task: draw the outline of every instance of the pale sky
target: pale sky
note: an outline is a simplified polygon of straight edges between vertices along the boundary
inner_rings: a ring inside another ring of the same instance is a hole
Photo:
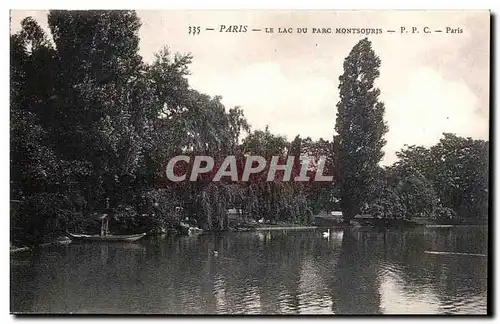
[[[385,118],[389,127],[383,164],[389,164],[397,160],[394,153],[407,144],[430,146],[436,143],[444,132],[488,140],[489,96],[489,61],[490,17],[488,11],[475,12],[469,11],[315,11],[257,11],[137,11],[143,23],[140,32],[140,52],[146,61],[151,61],[154,54],[167,44],[173,52],[192,53],[194,57],[189,80],[193,88],[210,95],[221,95],[227,108],[241,106],[253,129],[261,129],[268,125],[271,131],[285,136],[291,141],[298,133],[303,137],[333,139],[336,109],[338,99],[338,78],[342,73],[342,64],[351,49],[365,35],[312,34],[312,28],[382,28],[383,34],[369,36],[374,50],[381,60],[380,77],[377,82],[386,110]],[[47,11],[12,11],[12,31],[19,31],[20,21],[27,16],[32,16],[47,30]],[[248,25],[247,33],[233,33],[219,32],[220,25]],[[188,34],[188,26],[201,26],[201,34],[193,36]],[[284,28],[293,27],[293,34],[277,34],[278,27]],[[461,28],[463,33],[446,33],[446,27]],[[431,30],[444,30],[440,33],[424,34],[423,29],[426,25]],[[296,34],[297,27],[308,27],[308,34]],[[399,32],[401,26],[406,26],[410,33],[404,35]],[[275,29],[274,35],[263,32],[266,27]],[[411,34],[411,26],[418,27],[419,34]],[[251,31],[252,27],[263,31]],[[388,33],[388,28],[397,32]],[[206,31],[207,27],[216,31]]]

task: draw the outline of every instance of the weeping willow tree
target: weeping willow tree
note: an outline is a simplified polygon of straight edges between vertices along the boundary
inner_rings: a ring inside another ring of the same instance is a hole
[[[283,222],[301,224],[305,224],[310,220],[311,208],[306,196],[303,192],[297,191],[293,183],[285,183],[264,182],[247,185],[241,184],[234,184],[212,183],[206,185],[197,192],[193,192],[190,207],[186,210],[186,214],[195,219],[199,227],[207,230],[216,231],[223,231],[229,229],[228,210],[235,207],[242,210],[246,220],[250,219],[257,220],[262,219],[273,222]]]
[[[264,182],[250,185],[244,192],[245,196],[243,197],[244,205],[243,207],[252,218],[257,219],[263,219],[269,221],[276,221],[296,223],[306,223],[310,214],[310,207],[305,195],[297,189],[294,183],[290,182]]]
[[[197,216],[198,224],[203,228],[216,231],[227,230],[229,226],[228,215],[227,210],[236,204],[235,203],[242,200],[242,195],[243,191],[240,185],[228,185],[216,183],[211,183],[202,190],[195,198],[198,209]]]

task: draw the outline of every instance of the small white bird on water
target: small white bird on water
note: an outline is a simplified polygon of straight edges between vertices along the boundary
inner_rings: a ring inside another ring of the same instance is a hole
[[[327,232],[323,232],[322,234],[324,238],[325,236],[325,238],[330,236],[330,229],[328,229]]]

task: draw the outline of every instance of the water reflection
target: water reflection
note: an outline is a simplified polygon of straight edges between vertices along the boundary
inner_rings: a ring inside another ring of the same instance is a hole
[[[484,228],[423,228],[402,231],[334,230],[325,238],[320,231],[271,231],[187,237],[157,237],[135,244],[76,244],[43,250],[29,258],[11,259],[11,310],[17,312],[85,313],[236,314],[312,314],[321,313],[348,314],[411,313],[486,313],[487,258],[466,256],[425,254],[425,250],[486,253],[487,233]]]
[[[371,241],[370,236],[375,235],[379,235],[379,233],[365,232],[346,230],[343,235],[340,253],[338,257],[338,261],[333,274],[333,278],[331,286],[332,298],[332,309],[335,314],[378,314],[381,312],[380,307],[380,297],[379,293],[380,283],[378,275],[380,255],[376,252],[380,251],[377,246],[369,245]],[[375,239],[372,243],[377,244],[381,239]]]

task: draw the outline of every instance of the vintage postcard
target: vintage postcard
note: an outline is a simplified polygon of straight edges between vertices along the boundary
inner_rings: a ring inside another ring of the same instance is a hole
[[[488,226],[489,200],[490,22],[490,11],[280,11],[258,10],[220,11],[159,10],[29,11],[12,10],[10,20],[10,306],[11,314],[244,314],[271,315],[488,314]]]

